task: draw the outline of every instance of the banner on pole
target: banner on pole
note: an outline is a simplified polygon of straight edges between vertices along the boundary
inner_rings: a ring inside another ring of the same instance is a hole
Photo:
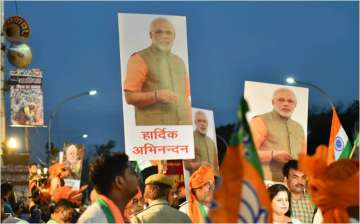
[[[42,78],[42,71],[39,69],[18,69],[10,71],[10,82],[11,113],[11,126],[16,127],[35,127],[44,125],[43,101]]]

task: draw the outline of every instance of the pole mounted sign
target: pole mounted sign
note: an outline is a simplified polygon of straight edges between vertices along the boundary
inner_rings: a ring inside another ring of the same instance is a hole
[[[39,69],[15,69],[10,72],[11,76],[9,82],[11,86],[10,88],[11,106],[11,126],[26,126],[30,127],[37,126],[43,126],[44,124],[43,102],[42,79],[42,71]]]

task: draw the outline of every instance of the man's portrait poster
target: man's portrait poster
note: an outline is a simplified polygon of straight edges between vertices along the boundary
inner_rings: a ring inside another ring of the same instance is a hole
[[[187,45],[186,18],[181,16],[155,15],[118,13],[119,25],[119,38],[121,77],[121,90],[122,95],[125,139],[126,152],[131,160],[142,159],[148,160],[155,159],[186,159],[194,157],[193,139],[191,133],[192,128],[191,111],[191,100]]]
[[[195,158],[191,160],[184,160],[184,172],[185,186],[188,196],[189,186],[189,179],[192,173],[193,173],[202,165],[208,165],[212,167],[216,176],[220,176],[219,171],[218,154],[217,150],[216,131],[215,125],[214,114],[212,110],[197,108],[192,107],[192,111],[193,129],[194,138],[195,154]]]
[[[264,170],[265,179],[272,181],[281,182],[283,178],[282,172],[282,168],[285,163],[292,159],[298,159],[299,153],[307,153],[307,129],[308,107],[308,89],[306,88],[257,82],[245,81],[244,96],[248,103],[250,111],[247,114],[247,119],[249,123],[254,143]]]
[[[79,190],[81,177],[83,160],[84,156],[84,145],[80,144],[66,143],[64,145],[63,156],[59,158],[63,159],[62,160],[62,163],[64,163],[65,167],[69,172],[69,177],[68,175],[65,179],[65,185],[68,186],[78,189]]]

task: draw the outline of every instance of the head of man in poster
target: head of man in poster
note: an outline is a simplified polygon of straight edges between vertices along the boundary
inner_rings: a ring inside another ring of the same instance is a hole
[[[194,116],[194,121],[196,128],[194,132],[193,131],[194,137],[195,155],[195,159],[191,160],[185,161],[185,167],[191,174],[197,170],[201,165],[210,165],[214,171],[216,176],[219,176],[219,168],[218,163],[217,148],[215,142],[207,135],[208,127],[208,119],[204,111],[198,109]]]
[[[260,160],[263,166],[264,174],[266,180],[278,181],[280,182],[284,179],[281,171],[284,164],[290,160],[298,158],[299,153],[306,153],[306,140],[303,127],[300,123],[291,118],[298,102],[294,92],[288,88],[280,87],[273,92],[272,103],[273,110],[269,112],[255,116],[251,121],[250,125],[255,145],[257,149]]]
[[[151,46],[134,53],[129,59],[124,84],[125,101],[129,104],[135,106],[135,121],[136,125],[191,125],[190,85],[186,67],[184,62],[178,55],[171,53],[175,38],[175,30],[173,24],[167,19],[163,17],[158,17],[151,21],[149,29],[149,33],[151,41]]]
[[[162,17],[160,17],[153,20],[150,26],[150,36],[152,43],[152,45],[158,48],[159,50],[164,51],[170,51],[173,45],[173,43],[175,39],[175,31],[174,27],[170,21]]]
[[[194,123],[195,121],[196,130],[202,134],[205,135],[207,134],[208,124],[208,120],[204,112],[202,111],[197,111],[195,114],[195,118]]]
[[[80,149],[77,148],[77,145],[74,144],[70,144],[66,146],[65,151],[65,158],[64,165],[69,169],[70,173],[70,178],[79,179],[81,176],[81,169],[82,161],[79,154]]]
[[[293,91],[287,88],[280,88],[276,90],[275,91],[273,95],[272,102],[272,103],[274,111],[284,118],[290,118],[294,111],[296,107],[297,101],[296,97]]]

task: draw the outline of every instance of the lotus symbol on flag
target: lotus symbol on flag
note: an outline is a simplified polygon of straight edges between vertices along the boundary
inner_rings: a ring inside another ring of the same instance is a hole
[[[253,188],[251,184],[250,185],[247,181],[243,181],[243,185],[242,194],[239,211],[238,216],[239,214],[239,218],[238,222],[241,223],[266,223],[269,215],[267,211],[261,207],[260,201],[257,194],[256,189]]]

